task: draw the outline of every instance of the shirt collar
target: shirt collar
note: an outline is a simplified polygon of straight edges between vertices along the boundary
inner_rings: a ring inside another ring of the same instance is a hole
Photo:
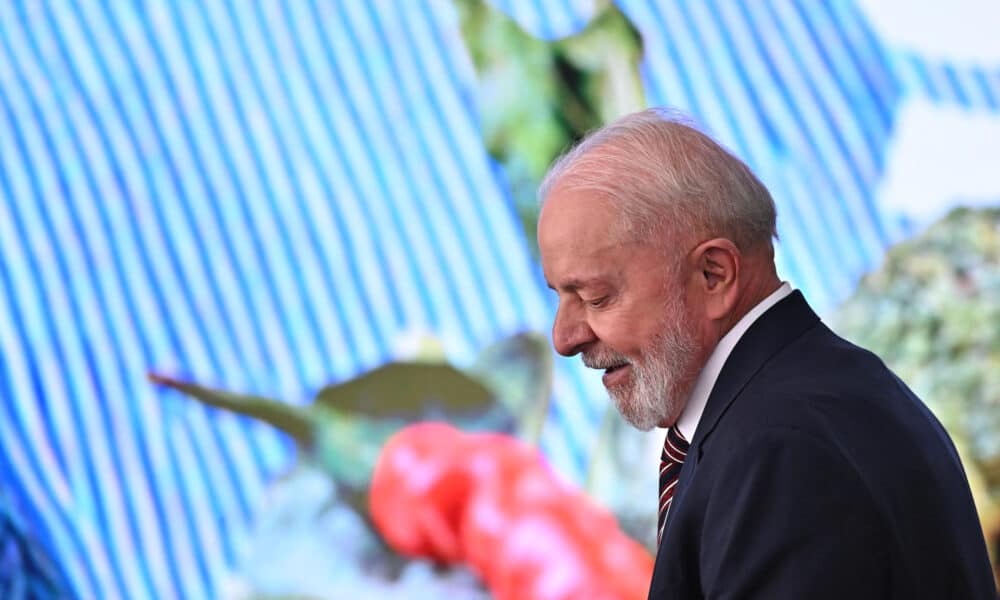
[[[739,340],[754,322],[769,309],[794,291],[788,282],[783,282],[780,287],[751,309],[724,336],[715,347],[696,379],[677,424],[680,431],[687,440],[693,440],[697,427],[705,408],[708,398],[727,359]]]

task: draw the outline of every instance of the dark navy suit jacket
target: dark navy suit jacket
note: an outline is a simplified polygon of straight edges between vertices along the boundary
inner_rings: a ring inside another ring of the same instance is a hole
[[[981,528],[958,453],[940,424],[924,405],[876,356],[843,340],[823,325],[799,292],[792,293],[761,316],[742,337],[727,360],[707,402],[680,476],[657,557],[649,597],[653,599],[859,599],[996,599],[996,595]]]

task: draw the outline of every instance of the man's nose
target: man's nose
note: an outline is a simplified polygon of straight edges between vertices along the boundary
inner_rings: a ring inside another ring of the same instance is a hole
[[[556,314],[552,332],[553,344],[557,352],[564,356],[572,356],[582,351],[586,345],[597,338],[579,309],[560,304]]]

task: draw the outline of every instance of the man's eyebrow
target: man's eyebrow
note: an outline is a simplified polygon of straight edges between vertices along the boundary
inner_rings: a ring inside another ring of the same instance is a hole
[[[593,277],[591,278],[572,278],[565,281],[558,289],[547,281],[548,287],[554,291],[559,291],[559,289],[569,292],[573,292],[582,288],[586,288],[600,282],[600,278]]]

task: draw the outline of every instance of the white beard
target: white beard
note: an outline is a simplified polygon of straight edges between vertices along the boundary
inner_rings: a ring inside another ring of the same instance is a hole
[[[608,388],[608,392],[625,421],[641,431],[648,431],[663,423],[670,423],[678,417],[687,399],[693,380],[691,371],[697,350],[696,339],[693,332],[682,327],[685,315],[679,302],[671,306],[660,333],[654,338],[653,347],[639,358],[631,358],[610,349],[600,352],[584,353],[583,360],[588,367],[601,368],[626,362],[631,365],[631,379],[628,383]]]

